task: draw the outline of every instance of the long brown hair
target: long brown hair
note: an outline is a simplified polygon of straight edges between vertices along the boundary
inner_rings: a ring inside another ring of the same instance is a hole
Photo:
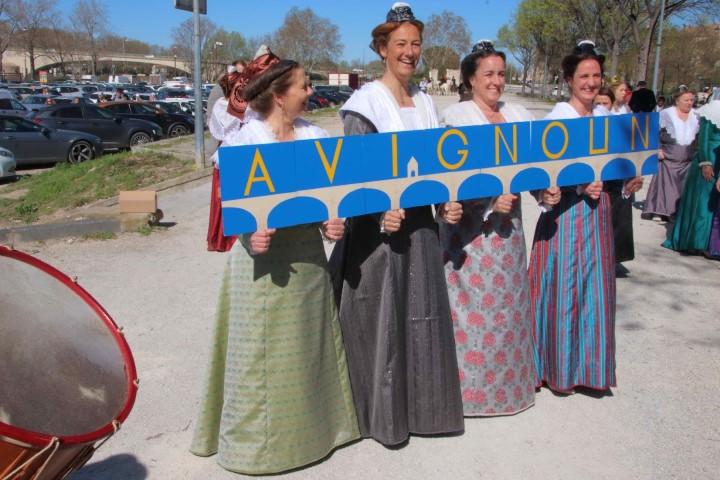
[[[270,113],[273,107],[274,96],[285,94],[291,86],[293,72],[300,67],[299,63],[293,60],[281,60],[273,65],[264,72],[251,80],[244,90],[244,95],[250,106],[253,110],[264,116]]]

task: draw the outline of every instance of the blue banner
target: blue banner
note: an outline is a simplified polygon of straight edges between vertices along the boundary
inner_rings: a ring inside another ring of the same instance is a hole
[[[226,236],[247,233],[266,227],[279,228],[326,220],[331,217],[347,217],[456,200],[472,199],[557,186],[577,185],[599,180],[612,180],[656,173],[659,136],[659,113],[638,114],[563,120],[550,120],[331,138],[259,145],[224,147],[219,149],[223,224]]]

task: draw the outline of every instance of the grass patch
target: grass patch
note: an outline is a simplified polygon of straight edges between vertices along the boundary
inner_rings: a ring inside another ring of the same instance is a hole
[[[176,149],[179,147],[187,147],[194,150],[195,140],[195,135],[193,134],[183,136],[170,139],[166,139],[146,144],[142,146],[142,150],[146,150],[159,151]],[[204,132],[204,140],[206,147],[214,140],[208,132]]]
[[[84,235],[82,240],[95,240],[102,241],[111,240],[116,238],[116,234],[109,232],[98,232],[92,234]]]
[[[137,233],[138,233],[143,236],[149,236],[153,231],[153,227],[147,224],[144,224],[139,227],[138,226]]]
[[[144,152],[124,152],[115,154],[106,155],[94,160],[75,165],[60,163],[50,170],[25,178],[3,189],[3,193],[9,193],[15,190],[23,189],[27,191],[20,199],[0,198],[0,223],[7,224],[20,222],[29,223],[37,221],[40,217],[53,214],[59,210],[74,208],[117,195],[119,190],[131,190],[143,188],[159,182],[191,172],[195,169],[193,162],[176,158],[167,154]]]

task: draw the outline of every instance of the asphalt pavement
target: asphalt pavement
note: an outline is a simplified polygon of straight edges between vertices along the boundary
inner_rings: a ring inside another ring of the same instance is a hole
[[[665,224],[640,219],[640,210],[634,209],[636,259],[625,264],[630,273],[618,279],[617,344],[618,385],[609,396],[556,395],[544,388],[537,395],[535,407],[512,417],[468,418],[464,435],[448,437],[412,437],[405,447],[388,449],[369,439],[341,448],[319,464],[275,477],[297,479],[582,479],[716,479],[720,470],[720,298],[720,262],[679,254],[659,247],[665,236]],[[129,232],[107,241],[65,239],[16,245],[74,277],[97,298],[124,330],[135,357],[141,382],[136,405],[122,428],[71,480],[202,479],[233,479],[242,477],[225,471],[211,458],[198,458],[188,452],[201,395],[218,292],[227,254],[207,253],[204,242],[208,215],[209,182],[203,180],[161,193],[159,201],[169,227],[147,236]],[[523,195],[526,242],[530,245],[538,212],[530,197]],[[518,98],[540,119],[551,106]],[[318,121],[334,135],[342,129],[337,118]],[[440,109],[456,98],[436,98]]]

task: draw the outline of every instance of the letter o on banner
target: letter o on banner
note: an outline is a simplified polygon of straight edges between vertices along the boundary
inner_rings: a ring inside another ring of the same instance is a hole
[[[569,135],[568,131],[566,127],[563,123],[557,121],[553,121],[546,126],[543,132],[542,139],[542,146],[544,154],[546,157],[552,160],[556,160],[563,156],[568,148],[569,142]],[[549,131],[554,128],[559,128],[562,132],[564,136],[563,146],[558,152],[554,153],[550,152],[547,146],[547,138]]]

